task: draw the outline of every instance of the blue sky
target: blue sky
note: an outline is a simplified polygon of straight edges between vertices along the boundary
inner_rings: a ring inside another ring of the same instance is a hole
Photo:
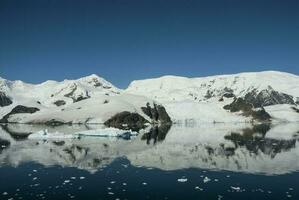
[[[191,77],[242,72],[246,71],[279,70],[299,74],[299,0],[155,0],[36,0],[17,1],[13,0],[0,0],[0,76],[12,80],[20,79],[32,83],[38,83],[49,79],[60,80],[77,78],[94,73],[103,77],[117,86],[124,88],[133,80],[154,77],[171,74]]]

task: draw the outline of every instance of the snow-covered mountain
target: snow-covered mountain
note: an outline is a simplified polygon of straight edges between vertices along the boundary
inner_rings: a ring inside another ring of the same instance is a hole
[[[149,108],[153,109],[161,108],[150,99],[142,96],[130,94],[126,94],[104,79],[96,75],[92,75],[75,80],[65,80],[61,82],[51,81],[47,81],[37,85],[25,83],[21,81],[9,81],[4,79],[0,79],[0,118],[2,122],[31,123],[47,123],[53,125],[57,125],[63,123],[106,123],[110,119],[109,124],[114,123],[117,119],[121,123],[133,123],[137,120],[138,122],[142,121],[143,123],[150,122],[154,120],[159,121],[159,118],[154,119],[146,114],[142,109]],[[118,118],[112,118],[118,114]]]
[[[92,75],[75,80],[65,80],[61,82],[49,81],[39,84],[30,84],[19,81],[11,81],[0,78],[0,122],[31,123],[45,123],[53,125],[58,125],[62,123],[106,123],[106,125],[122,128],[130,124],[138,124],[138,126],[151,122],[194,122],[198,123],[207,122],[240,122],[263,121],[299,121],[299,76],[282,72],[266,71],[254,73],[246,73],[195,78],[189,78],[173,76],[166,76],[159,78],[135,81],[134,80],[126,90],[119,89],[104,79],[96,75]]]
[[[188,119],[200,122],[220,122],[243,121],[249,121],[256,115],[253,110],[264,108],[267,113],[272,117],[272,120],[287,121],[299,121],[298,105],[299,103],[299,76],[287,73],[274,71],[265,71],[263,72],[256,72],[204,77],[198,78],[190,78],[174,76],[165,76],[158,78],[143,80],[133,81],[126,90],[127,93],[143,95],[155,100],[163,104],[173,120],[180,121]],[[248,106],[243,103],[250,104],[253,111],[244,113],[244,107]],[[223,106],[231,104],[231,107],[227,106],[225,110]],[[246,100],[242,103],[240,99]],[[230,109],[235,106],[235,109]]]

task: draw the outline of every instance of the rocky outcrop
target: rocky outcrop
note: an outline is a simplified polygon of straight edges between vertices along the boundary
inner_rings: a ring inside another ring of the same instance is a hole
[[[295,112],[299,113],[299,109],[295,107],[292,107],[292,108]]]
[[[7,97],[5,93],[1,92],[0,93],[0,107],[8,106],[9,105],[13,103],[11,99],[8,97]]]
[[[54,102],[55,105],[59,107],[60,106],[64,105],[67,103],[63,100],[58,100]]]
[[[31,114],[36,112],[40,110],[39,109],[34,107],[28,107],[20,105],[19,105],[15,107],[7,114],[0,120],[0,123],[6,123],[10,122],[8,120],[11,115],[22,113],[27,113]]]
[[[242,111],[244,116],[249,116],[253,117],[253,119],[260,121],[269,121],[271,118],[271,116],[267,113],[263,107],[262,107],[258,109],[254,109],[254,107],[253,105],[242,98],[236,98],[231,104],[227,105],[226,104],[223,108],[230,111],[231,112],[237,112]]]
[[[246,101],[250,103],[256,108],[264,106],[267,106],[279,104],[295,104],[294,99],[293,101],[293,96],[275,91],[272,87],[268,86],[268,89],[265,89],[259,92],[256,91],[258,90],[254,90],[246,94],[244,98]]]
[[[53,126],[51,127],[60,126],[66,124],[68,123],[66,123],[55,119],[51,119],[53,120],[46,121],[44,124],[48,126]]]
[[[137,113],[133,113],[127,111],[121,112],[115,115],[103,123],[108,127],[111,127],[128,130],[138,131],[141,129],[145,128],[145,124],[148,123],[149,123],[146,119]]]
[[[147,103],[146,107],[141,107],[142,111],[148,116],[155,122],[168,123],[172,123],[171,119],[167,113],[165,108],[162,105],[154,104],[152,108],[150,105],[150,103]]]

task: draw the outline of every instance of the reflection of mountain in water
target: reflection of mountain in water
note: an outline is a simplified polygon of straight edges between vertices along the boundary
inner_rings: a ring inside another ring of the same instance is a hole
[[[235,148],[244,147],[250,152],[255,154],[257,155],[261,152],[274,158],[276,155],[284,151],[288,151],[296,146],[296,139],[291,139],[285,140],[281,139],[265,138],[266,133],[270,130],[270,125],[268,124],[259,124],[261,125],[257,125],[252,128],[247,128],[242,130],[242,134],[233,132],[229,135],[224,136],[226,137],[224,138],[233,142],[235,146]]]
[[[37,162],[46,166],[59,165],[65,167],[75,167],[93,172],[108,165],[117,158],[122,157],[126,157],[132,164],[147,167],[155,167],[164,170],[173,170],[185,168],[199,168],[236,171],[251,173],[282,174],[297,170],[299,169],[299,150],[297,143],[299,124],[292,124],[270,125],[264,124],[253,126],[249,124],[208,124],[195,127],[176,126],[168,127],[153,127],[148,133],[142,134],[131,140],[125,140],[109,138],[98,138],[86,137],[74,140],[44,140],[40,141],[25,139],[28,134],[44,128],[45,127],[26,125],[9,125],[0,130],[0,163],[16,166],[25,162]],[[62,126],[54,128],[48,127],[49,131],[56,131],[70,133],[99,127],[71,126]],[[157,145],[146,145],[152,143]]]
[[[169,124],[164,124],[166,125],[156,126],[151,127],[150,131],[142,135],[144,136],[140,139],[148,141],[145,143],[150,144],[151,140],[153,140],[153,144],[157,144],[156,143],[164,140],[171,127],[171,125]]]

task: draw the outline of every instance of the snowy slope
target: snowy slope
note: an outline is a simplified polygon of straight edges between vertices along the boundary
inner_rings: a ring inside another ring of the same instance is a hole
[[[4,93],[7,97],[11,99],[13,103],[7,106],[0,107],[0,119],[18,105],[37,108],[40,110],[32,114],[25,113],[15,114],[9,117],[9,122],[30,123],[43,123],[53,119],[63,122],[78,123],[103,123],[112,116],[123,111],[136,112],[148,120],[151,119],[141,111],[141,107],[146,106],[148,101],[152,106],[153,102],[149,99],[141,96],[129,94],[123,94],[122,90],[117,88],[107,81],[96,75],[92,75],[75,80],[65,80],[61,82],[51,81],[47,81],[37,85],[25,83],[21,81],[9,81],[4,79],[0,79],[0,92]]]
[[[165,106],[167,111],[173,119],[179,121],[187,118],[192,118],[198,121],[218,122],[235,121],[249,121],[251,120],[237,114],[228,113],[228,111],[222,109],[223,106],[232,102],[233,98],[222,97],[228,94],[233,94],[236,98],[240,97],[243,98],[249,94],[259,94],[259,98],[266,99],[277,94],[275,92],[279,93],[281,102],[288,101],[299,102],[299,76],[287,73],[274,71],[265,71],[263,72],[256,72],[204,77],[198,78],[189,78],[174,76],[165,76],[158,78],[134,81],[130,84],[126,91],[128,93],[143,95],[153,99],[161,103]],[[290,105],[274,108],[272,104],[269,109],[265,108],[275,120],[282,121],[299,121],[299,114],[294,112],[290,107],[295,105]],[[267,105],[276,103],[274,98],[273,102],[263,102]],[[290,99],[284,98],[284,94],[290,95]],[[286,108],[291,114],[283,112]],[[278,102],[277,104],[282,104]]]
[[[174,122],[179,123],[192,120],[198,123],[209,122],[251,122],[253,118],[241,112],[233,112],[223,109],[224,106],[232,103],[235,98],[247,98],[257,105],[262,104],[265,109],[270,115],[273,121],[299,121],[299,98],[299,77],[295,75],[281,72],[267,71],[266,72],[246,73],[205,77],[199,78],[189,78],[173,76],[165,76],[161,78],[133,81],[126,90],[119,89],[104,79],[96,75],[92,75],[75,80],[65,80],[61,82],[53,81],[47,81],[43,83],[34,85],[18,81],[11,81],[0,78],[0,120],[9,113],[18,105],[35,108],[39,110],[31,114],[25,113],[12,114],[8,119],[9,122],[28,123],[43,123],[52,120],[68,123],[103,123],[115,115],[121,112],[126,111],[133,113],[137,113],[149,121],[151,120],[142,109],[149,103],[150,107],[154,107],[155,102],[162,104]]]

